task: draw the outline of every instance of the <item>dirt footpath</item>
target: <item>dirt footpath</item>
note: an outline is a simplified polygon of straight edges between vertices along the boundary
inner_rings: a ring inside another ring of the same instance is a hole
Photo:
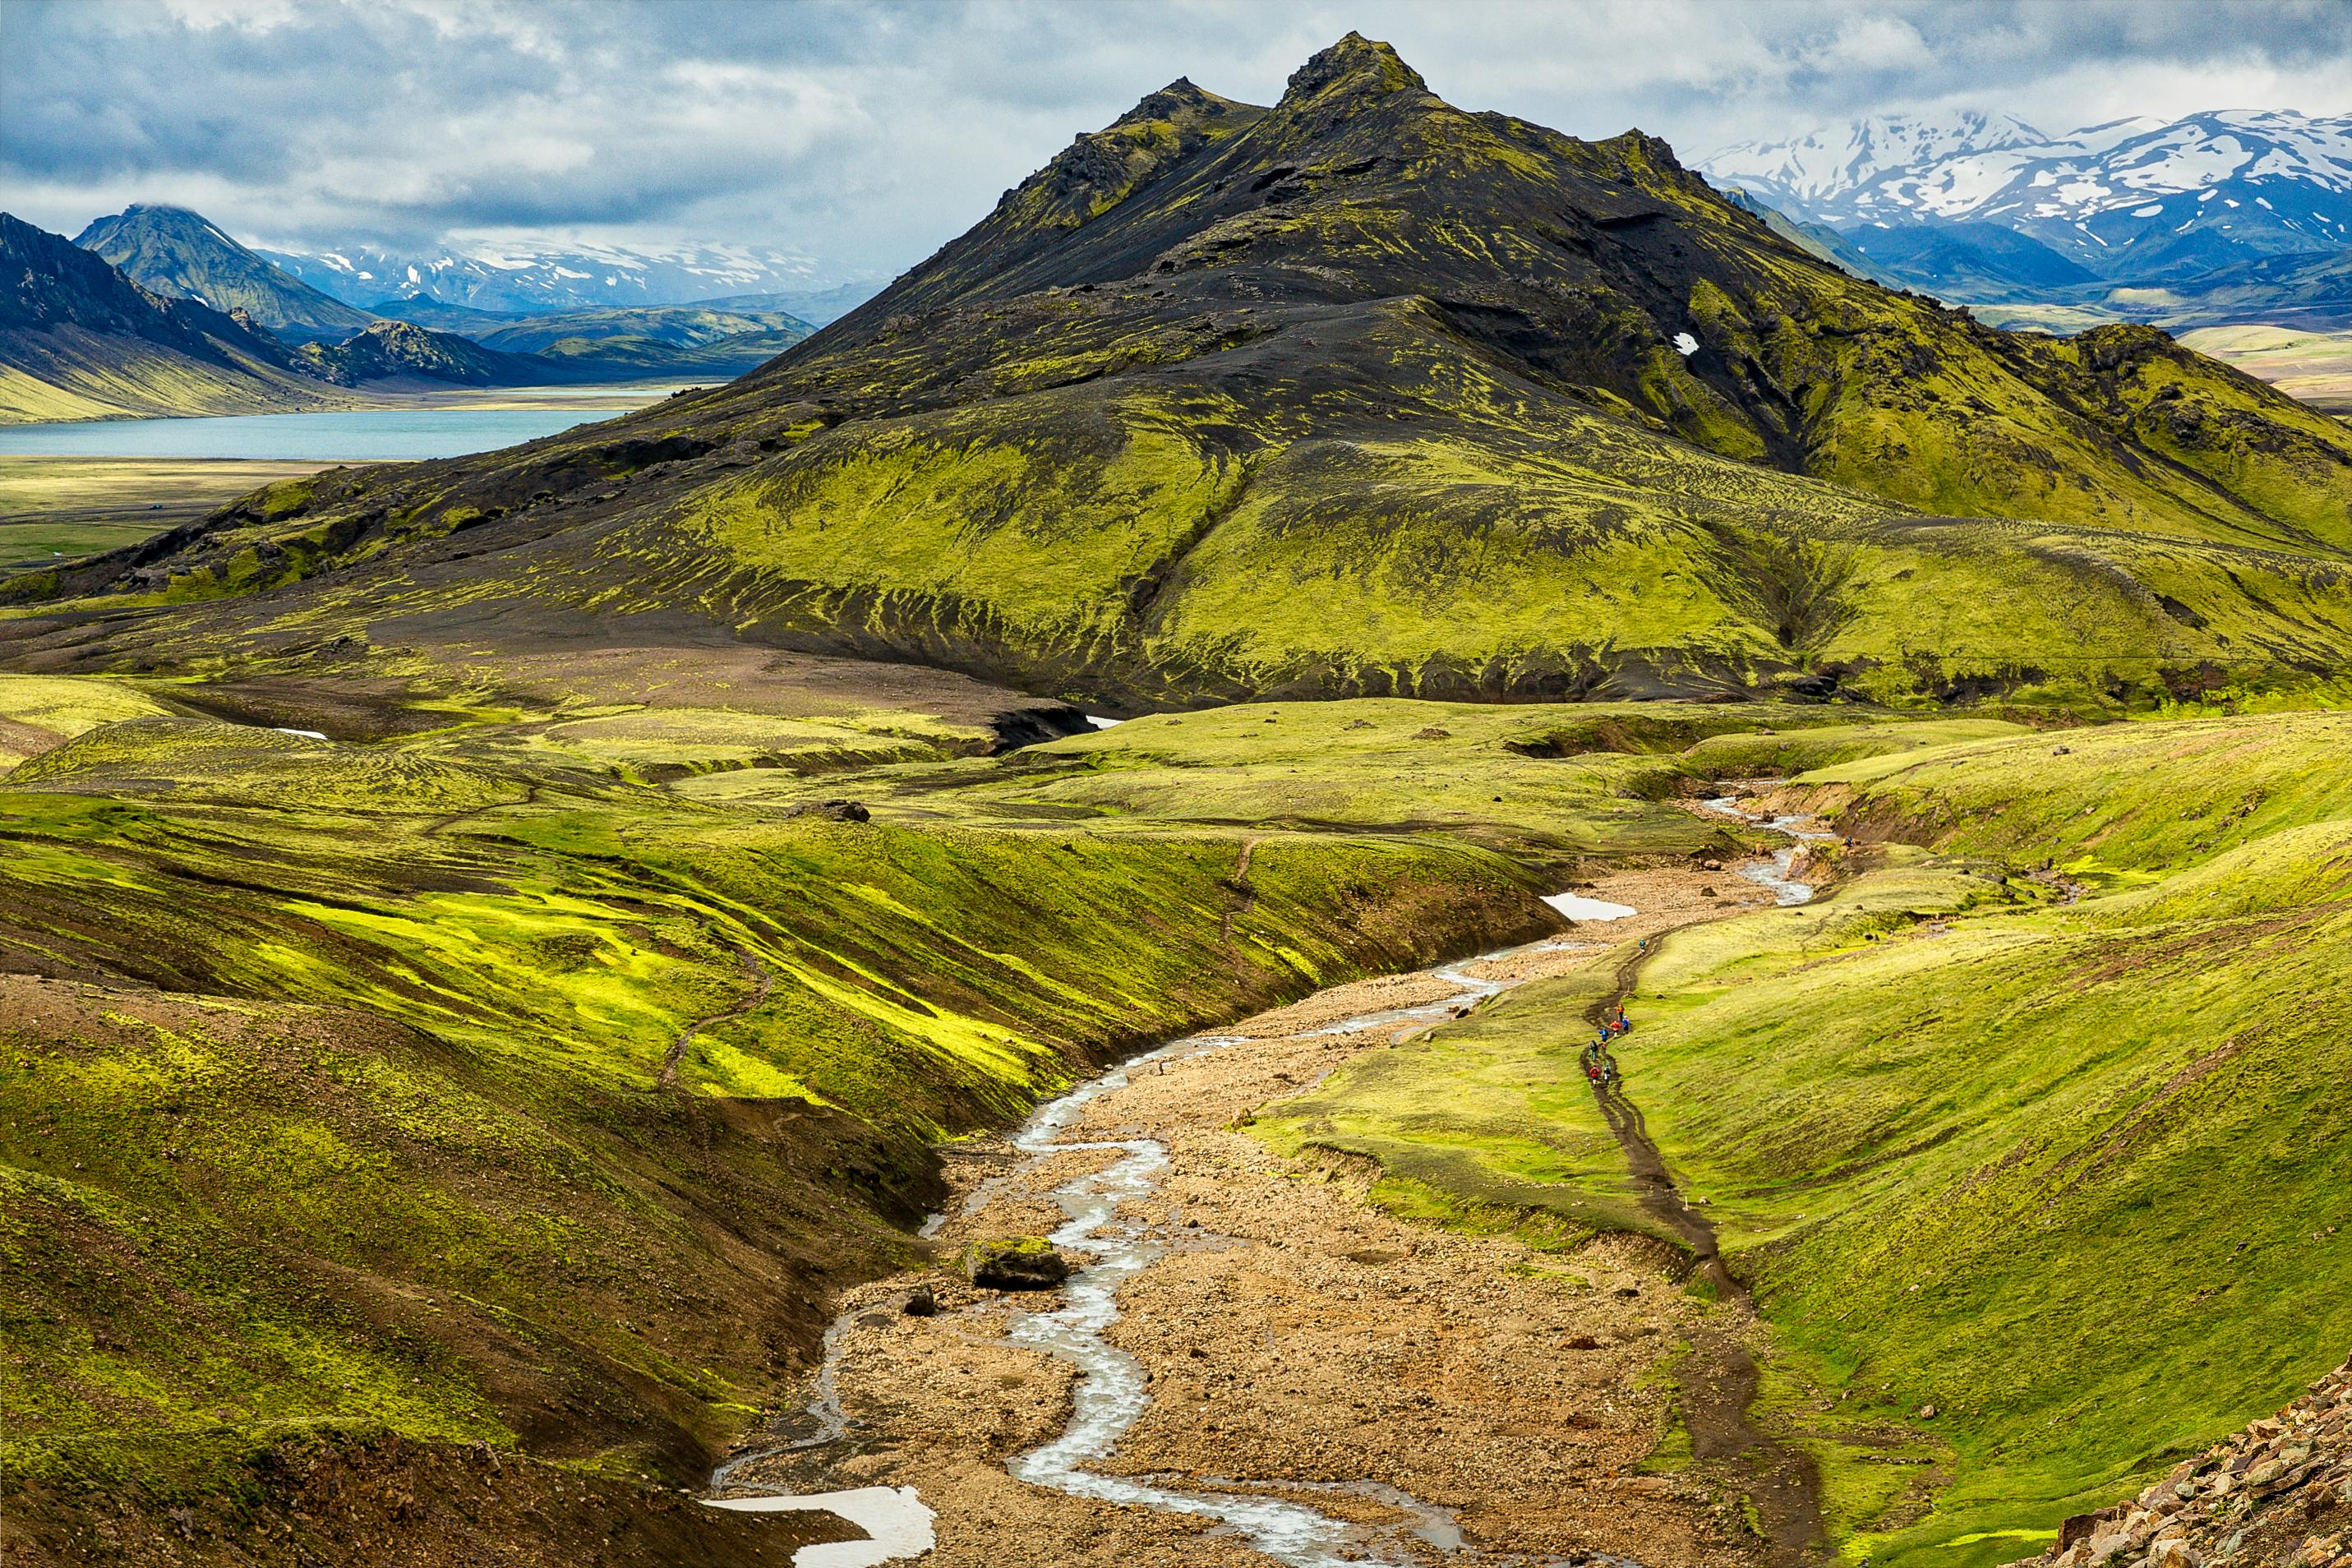
[[[1568,1257],[1397,1221],[1367,1202],[1370,1171],[1357,1161],[1281,1159],[1234,1124],[1255,1107],[1305,1089],[1353,1055],[1390,1044],[1397,1026],[1336,1037],[1310,1032],[1378,1009],[1426,1005],[1459,988],[1427,977],[1402,975],[1339,988],[1234,1027],[1243,1043],[1142,1068],[1129,1086],[1096,1100],[1068,1138],[1151,1137],[1167,1146],[1170,1166],[1153,1195],[1127,1211],[1167,1253],[1119,1291],[1120,1318],[1106,1334],[1150,1373],[1150,1405],[1096,1472],[1149,1477],[1181,1490],[1269,1491],[1366,1526],[1361,1545],[1377,1561],[1438,1561],[1418,1520],[1374,1490],[1333,1490],[1332,1483],[1376,1482],[1454,1513],[1465,1544],[1447,1563],[1622,1556],[1650,1568],[1751,1567],[1761,1556],[1727,1508],[1695,1479],[1638,1473],[1663,1429],[1664,1365],[1708,1311],[1672,1283],[1673,1253],[1642,1238],[1605,1237]],[[1013,1479],[1006,1460],[1060,1434],[1070,1412],[1071,1369],[1002,1337],[1018,1313],[1055,1306],[1055,1293],[983,1293],[940,1269],[879,1281],[853,1294],[837,1368],[845,1439],[745,1468],[736,1483],[804,1490],[911,1484],[938,1515],[932,1563],[986,1565],[1265,1564],[1240,1537],[1183,1516],[1073,1498]],[[1464,970],[1493,978],[1535,978],[1569,968],[1599,945],[1725,911],[1722,899],[1770,901],[1736,876],[1664,871],[1611,878],[1591,890],[1643,912]],[[940,1243],[1050,1229],[1063,1218],[1048,1192],[1112,1156],[1080,1151],[1024,1164],[1000,1147],[967,1149],[950,1167],[982,1205],[942,1227]],[[920,1284],[938,1291],[937,1316],[908,1316],[899,1305]]]

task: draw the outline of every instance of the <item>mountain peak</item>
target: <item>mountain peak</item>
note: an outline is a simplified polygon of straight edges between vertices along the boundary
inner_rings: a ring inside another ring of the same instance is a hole
[[[274,332],[299,337],[340,337],[365,327],[373,318],[300,282],[252,252],[203,216],[186,208],[157,204],[132,204],[121,214],[95,219],[73,243],[98,255],[135,283],[163,295],[196,299],[219,312],[240,308]]]
[[[1309,104],[1353,100],[1368,101],[1401,93],[1429,93],[1424,79],[1402,59],[1393,47],[1351,31],[1335,44],[1314,56],[1290,78],[1279,108],[1296,110]]]

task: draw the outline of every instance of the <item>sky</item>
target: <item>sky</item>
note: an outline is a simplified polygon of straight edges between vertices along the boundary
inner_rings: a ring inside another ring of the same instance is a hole
[[[536,236],[625,244],[727,243],[801,258],[814,284],[895,275],[983,216],[1000,195],[1069,142],[1181,75],[1233,98],[1272,103],[1297,66],[1350,29],[1393,43],[1438,93],[1465,109],[1503,110],[1585,137],[1638,127],[1670,140],[1690,163],[1741,139],[1775,139],[1869,114],[1960,106],[2013,113],[2052,133],[2124,116],[2241,107],[2352,113],[2352,5],[2344,0],[0,0],[0,208],[66,234],[134,200],[191,205],[249,244],[309,250],[371,242],[414,248]]]

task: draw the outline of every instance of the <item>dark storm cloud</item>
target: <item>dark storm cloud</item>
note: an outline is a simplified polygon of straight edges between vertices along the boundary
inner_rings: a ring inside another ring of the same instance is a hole
[[[1231,95],[1267,102],[1305,57],[1351,27],[1392,40],[1446,97],[1595,136],[1639,123],[1696,158],[1732,140],[1782,135],[1860,113],[1956,103],[2014,112],[2053,131],[2117,116],[2231,106],[2352,110],[2352,7],[2338,0],[2202,4],[2117,0],[2001,4],[1585,0],[1579,4],[1190,0],[1097,4],[569,0],[8,0],[0,6],[0,204],[57,229],[138,199],[179,201],[263,242],[425,241],[448,231],[580,230],[608,238],[727,240],[807,252],[830,271],[896,269],[961,229],[1053,152],[1179,74]]]

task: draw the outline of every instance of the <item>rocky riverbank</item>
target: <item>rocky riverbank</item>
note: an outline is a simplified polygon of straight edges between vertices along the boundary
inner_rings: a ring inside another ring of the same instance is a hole
[[[730,1468],[730,1488],[806,1491],[912,1486],[938,1518],[936,1564],[1309,1562],[1631,1562],[1683,1568],[1757,1568],[1767,1554],[1743,1523],[1734,1492],[1685,1465],[1652,1462],[1670,1417],[1680,1350],[1703,1330],[1748,1333],[1746,1312],[1681,1290],[1678,1256],[1651,1240],[1609,1235],[1563,1252],[1402,1220],[1368,1200],[1375,1172],[1354,1159],[1282,1157],[1247,1131],[1252,1113],[1395,1038],[1397,1007],[1444,1012],[1464,984],[1423,974],[1360,982],[1234,1026],[1217,1049],[1142,1064],[1055,1130],[1055,1142],[1081,1145],[1028,1159],[1015,1144],[968,1143],[951,1164],[958,1195],[935,1236],[944,1260],[991,1238],[1048,1233],[1066,1218],[1055,1191],[1151,1149],[1150,1182],[1108,1209],[1109,1231],[1132,1232],[1140,1268],[1121,1276],[1104,1340],[1138,1369],[1144,1397],[1109,1451],[1081,1456],[1097,1483],[1071,1489],[1025,1484],[1009,1468],[1068,1430],[1081,1401],[1073,1370],[1026,1321],[1081,1306],[1076,1293],[982,1291],[943,1268],[915,1271],[851,1291],[835,1340],[837,1436],[789,1419],[770,1439],[818,1439]],[[1643,911],[1630,919],[1446,971],[1492,984],[1545,978],[1585,961],[1601,940],[1644,935],[1721,910],[1724,894],[1696,872],[1651,871],[1606,879],[1596,891]],[[1286,1548],[1219,1524],[1242,1500],[1337,1526]],[[1134,1505],[1136,1488],[1160,1498],[1215,1498],[1218,1513]]]
[[[2024,1559],[2011,1568],[2352,1568],[2352,1361],[2347,1361],[2274,1416],[2255,1421],[2233,1437],[2185,1462],[2130,1500],[2064,1521],[2057,1545],[2039,1558]]]

